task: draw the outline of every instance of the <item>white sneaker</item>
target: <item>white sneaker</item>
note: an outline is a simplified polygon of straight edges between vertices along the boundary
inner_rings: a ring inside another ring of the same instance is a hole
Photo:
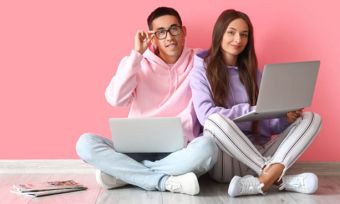
[[[240,196],[243,195],[247,195],[264,194],[262,190],[262,187],[265,185],[262,183],[260,183],[259,179],[254,177],[255,176],[248,175],[243,177],[235,176],[234,176],[229,185],[228,192],[228,194],[232,197]]]
[[[291,175],[283,176],[282,179],[282,183],[280,186],[279,190],[284,190],[296,192],[310,194],[315,193],[318,187],[318,179],[316,175],[312,173],[301,173],[303,174]]]
[[[98,169],[96,171],[96,179],[97,183],[103,187],[103,188],[107,189],[111,189],[123,186],[128,185],[127,183],[123,182],[123,181],[116,178],[103,172]]]
[[[178,193],[182,193],[191,195],[195,195],[199,193],[199,184],[196,176],[194,173],[190,172],[179,176],[171,176],[166,180],[165,185],[165,189],[171,192]]]

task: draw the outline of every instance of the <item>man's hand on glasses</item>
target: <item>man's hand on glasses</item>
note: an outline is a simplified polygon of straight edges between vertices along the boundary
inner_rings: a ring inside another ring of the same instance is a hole
[[[143,54],[148,47],[150,43],[152,38],[154,37],[154,33],[152,32],[147,32],[140,30],[138,30],[135,35],[135,43],[134,47],[135,51],[140,52],[138,53]]]

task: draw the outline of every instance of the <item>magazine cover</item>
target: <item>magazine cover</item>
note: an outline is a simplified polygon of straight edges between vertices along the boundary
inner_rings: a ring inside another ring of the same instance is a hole
[[[11,189],[11,193],[12,192],[25,195],[36,196],[36,197],[41,196],[57,194],[71,192],[76,191],[85,190],[88,188],[72,180],[66,180],[64,181],[49,181],[37,183],[18,184],[14,184]]]

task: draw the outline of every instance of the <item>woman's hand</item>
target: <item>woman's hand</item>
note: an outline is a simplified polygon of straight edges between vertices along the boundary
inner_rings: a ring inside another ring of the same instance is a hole
[[[294,122],[302,115],[303,109],[299,109],[301,110],[292,111],[287,113],[287,119],[289,123],[293,123]]]

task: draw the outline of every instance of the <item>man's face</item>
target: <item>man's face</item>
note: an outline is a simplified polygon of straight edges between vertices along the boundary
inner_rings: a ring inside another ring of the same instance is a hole
[[[184,48],[186,31],[185,27],[181,27],[176,17],[169,15],[165,15],[157,18],[153,20],[152,25],[152,32],[156,33],[152,40],[153,45],[159,52],[159,56],[167,63],[174,63],[180,56]]]

